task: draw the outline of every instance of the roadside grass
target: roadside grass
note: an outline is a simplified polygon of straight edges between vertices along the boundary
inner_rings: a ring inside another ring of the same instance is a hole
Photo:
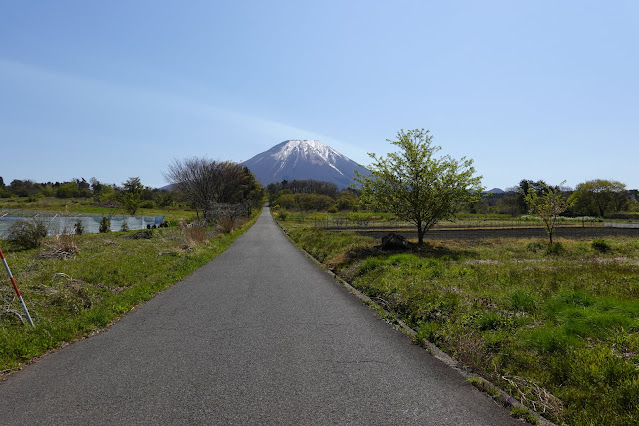
[[[601,241],[560,239],[557,247],[549,250],[546,242],[532,239],[491,239],[472,241],[436,241],[403,253],[385,253],[377,249],[378,241],[351,233],[299,227],[286,229],[293,240],[351,284],[406,322],[418,332],[418,340],[429,340],[485,378],[501,386],[525,405],[558,423],[577,424],[639,424],[639,240],[617,237]]]
[[[88,234],[72,236],[79,252],[73,257],[57,257],[46,243],[43,248],[23,251],[6,251],[5,255],[35,323],[35,328],[25,325],[22,310],[6,275],[2,279],[6,285],[0,285],[0,372],[5,373],[16,369],[33,358],[65,344],[103,329],[138,305],[177,282],[208,262],[224,250],[254,223],[261,210],[256,209],[251,220],[227,234],[208,229],[197,233],[200,238],[194,238],[193,228],[163,228],[154,230],[119,232],[104,234]]]

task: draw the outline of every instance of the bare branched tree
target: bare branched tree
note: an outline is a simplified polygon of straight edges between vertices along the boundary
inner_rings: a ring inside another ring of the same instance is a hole
[[[253,190],[257,187],[261,196],[261,188],[252,175],[247,169],[236,163],[227,161],[219,162],[204,158],[192,157],[181,160],[175,159],[169,166],[169,171],[164,174],[165,179],[185,195],[198,215],[201,211],[205,219],[218,218],[220,212],[228,210],[219,208],[219,204],[236,204],[245,203],[253,195],[246,193],[247,181],[252,181],[254,185],[249,185]]]

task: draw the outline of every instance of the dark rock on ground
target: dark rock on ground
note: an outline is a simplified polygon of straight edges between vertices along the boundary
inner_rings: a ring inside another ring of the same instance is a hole
[[[126,238],[131,239],[149,239],[153,238],[153,234],[152,230],[148,229],[147,230],[143,230],[126,237]]]
[[[410,242],[406,238],[401,235],[394,233],[390,233],[381,238],[381,246],[382,250],[401,250],[410,249],[412,246]]]

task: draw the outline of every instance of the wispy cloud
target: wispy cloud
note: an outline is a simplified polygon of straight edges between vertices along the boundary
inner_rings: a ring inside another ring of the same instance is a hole
[[[345,149],[350,152],[363,151],[352,145],[312,130],[304,129],[283,122],[230,109],[225,106],[157,89],[147,89],[126,84],[62,72],[4,59],[0,59],[0,77],[5,83],[13,86],[15,90],[27,93],[31,96],[49,96],[53,92],[70,99],[79,104],[113,107],[117,114],[127,114],[126,110],[146,111],[150,114],[154,111],[162,110],[205,120],[214,120],[235,127],[239,136],[243,133],[249,132],[254,135],[259,135],[266,149],[272,145],[286,139],[298,138],[309,139],[318,139],[338,149]]]

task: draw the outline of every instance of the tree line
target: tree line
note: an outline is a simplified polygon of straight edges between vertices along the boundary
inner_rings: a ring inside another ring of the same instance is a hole
[[[484,194],[481,200],[461,207],[461,211],[470,213],[493,214],[509,214],[513,216],[517,216],[528,213],[529,207],[524,196],[532,190],[539,195],[546,193],[549,187],[561,193],[570,203],[562,215],[569,217],[585,216],[602,218],[619,216],[627,212],[639,211],[639,190],[627,190],[625,184],[615,180],[597,179],[591,180],[578,184],[574,189],[566,187],[549,185],[543,180],[532,180],[522,179],[518,186],[508,188],[504,193],[492,194]]]
[[[157,189],[143,185],[139,177],[131,177],[120,185],[101,182],[93,176],[88,182],[84,178],[63,182],[36,183],[30,180],[13,180],[9,185],[5,185],[4,181],[0,176],[0,198],[25,197],[32,203],[43,197],[92,199],[96,206],[121,209],[134,216],[139,208],[167,208],[175,205],[188,206],[194,209],[198,218],[217,220],[221,217],[227,217],[233,220],[242,215],[250,215],[252,210],[263,202],[264,190],[249,169],[231,161],[214,161],[206,158],[195,157],[172,161],[165,176],[170,185],[169,190]]]
[[[356,211],[359,207],[359,195],[362,192],[355,188],[349,188],[339,191],[337,186],[333,183],[310,179],[305,180],[295,180],[291,181],[283,180],[282,182],[269,184],[266,188],[269,198],[270,205],[276,207],[290,210],[307,211],[311,210],[332,212],[345,211]]]
[[[142,184],[139,177],[132,177],[119,185],[102,182],[93,176],[88,182],[85,178],[75,178],[69,181],[59,182],[35,182],[31,180],[22,180],[16,179],[6,185],[0,176],[0,198],[24,197],[29,202],[34,202],[41,198],[50,197],[61,199],[67,199],[78,198],[91,200],[98,206],[114,208],[121,207],[134,215],[138,208],[161,208],[173,205],[177,201],[172,194],[163,190],[149,187]]]
[[[567,217],[576,217],[583,216],[605,218],[620,217],[629,212],[639,211],[639,190],[627,190],[625,184],[612,180],[597,179],[578,184],[575,189],[562,186],[552,186],[541,180],[522,179],[518,185],[507,189],[504,193],[486,193],[469,201],[459,201],[454,210],[458,213],[487,214],[508,214],[514,217],[530,213],[530,204],[526,197],[531,191],[541,196],[551,191],[560,193],[568,202],[567,208],[560,215]],[[335,184],[314,180],[285,180],[281,182],[269,184],[266,188],[271,205],[290,210],[305,211],[326,211],[330,212],[353,211],[367,208],[360,202],[361,189],[351,188],[339,191]],[[386,210],[383,204],[377,209]]]

